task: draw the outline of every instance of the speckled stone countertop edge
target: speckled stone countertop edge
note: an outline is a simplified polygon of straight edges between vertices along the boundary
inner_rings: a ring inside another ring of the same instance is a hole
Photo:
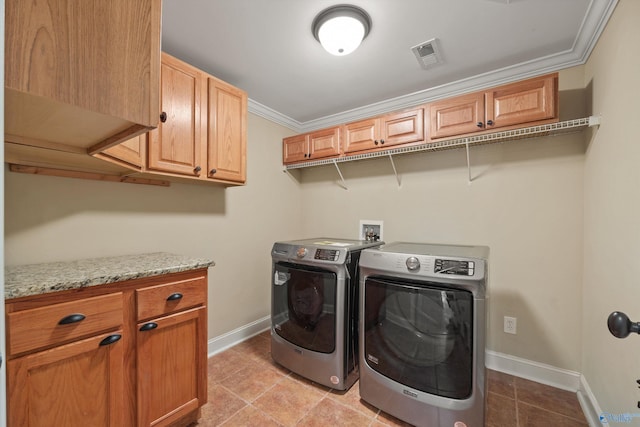
[[[134,279],[161,275],[210,267],[216,264],[211,260],[160,252],[156,253],[85,259],[73,261],[9,266],[5,266],[5,300],[38,295],[54,292],[119,282]]]

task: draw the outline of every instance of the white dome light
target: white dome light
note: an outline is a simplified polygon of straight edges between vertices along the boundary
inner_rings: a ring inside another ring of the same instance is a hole
[[[329,53],[338,56],[343,56],[349,54],[358,48],[364,38],[368,35],[371,25],[371,21],[369,15],[363,10],[354,6],[344,5],[340,5],[326,9],[315,17],[312,28],[314,36]]]

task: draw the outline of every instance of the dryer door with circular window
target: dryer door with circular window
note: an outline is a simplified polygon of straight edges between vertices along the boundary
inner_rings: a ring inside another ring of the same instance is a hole
[[[383,278],[368,277],[365,282],[364,297],[364,355],[367,365],[384,376],[419,391],[455,399],[468,398],[472,394],[473,346],[473,293],[463,290],[443,287],[435,283]]]
[[[308,266],[295,265],[284,262],[279,262],[274,265],[274,271],[272,295],[272,320],[274,328],[277,334],[286,340],[300,347],[317,352],[331,353],[335,350],[336,298],[336,291],[337,277],[335,272]]]

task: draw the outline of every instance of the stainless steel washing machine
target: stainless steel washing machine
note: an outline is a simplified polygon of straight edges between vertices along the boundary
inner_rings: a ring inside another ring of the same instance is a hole
[[[359,279],[358,270],[360,255],[363,249],[379,246],[384,242],[363,241],[327,238],[318,238],[274,243],[272,250],[272,304],[271,353],[275,362],[302,376],[315,382],[337,390],[347,390],[358,379],[358,335]]]
[[[484,425],[486,388],[485,369],[485,330],[486,326],[485,297],[489,249],[485,247],[441,245],[398,242],[363,251],[360,260],[360,372],[359,389],[361,398],[376,407],[402,420],[417,426],[434,427],[474,427]]]

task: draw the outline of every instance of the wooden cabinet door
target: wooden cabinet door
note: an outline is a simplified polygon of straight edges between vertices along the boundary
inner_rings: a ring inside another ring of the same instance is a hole
[[[383,147],[409,143],[420,142],[425,140],[424,133],[424,108],[392,114],[385,115],[381,120],[382,123],[381,128],[380,142]]]
[[[430,105],[430,138],[433,139],[458,135],[468,133],[476,132],[484,129],[485,105],[484,93],[474,93],[470,94],[435,102]]]
[[[138,324],[137,351],[137,379],[138,427],[158,426],[166,426],[197,409],[207,401],[207,358],[206,307],[200,307]]]
[[[122,336],[122,331],[109,334],[105,334],[11,360],[7,364],[8,398],[8,425],[24,427],[76,426],[119,427],[124,426],[124,396],[123,343],[119,340],[108,344],[110,337]]]
[[[11,141],[27,140],[34,144],[52,142],[81,147],[124,139],[141,129],[155,127],[158,122],[159,96],[161,0],[114,0],[103,2],[79,0],[51,1],[31,1],[7,0],[5,15],[5,87],[7,104],[5,108],[5,131]]]
[[[246,92],[212,78],[208,78],[208,168],[207,175],[212,178],[244,183],[246,179],[246,133],[247,97]]]
[[[486,93],[486,117],[487,129],[516,125],[557,118],[557,81],[556,74],[500,87]]]
[[[302,134],[286,138],[283,139],[283,163],[286,164],[294,163],[307,160],[308,152],[308,134]]]
[[[163,53],[161,71],[161,115],[167,119],[160,123],[157,129],[149,132],[148,160],[148,169],[191,176],[198,176],[202,173],[201,152],[202,143],[201,136],[201,124],[202,74],[198,69]]]
[[[349,153],[377,148],[379,144],[378,137],[379,133],[379,120],[375,118],[351,123],[344,125],[344,149],[345,153]]]
[[[310,133],[308,137],[308,150],[309,148],[308,158],[312,160],[336,156],[340,154],[340,127],[336,127]]]
[[[144,156],[146,144],[147,132],[103,151],[102,154],[103,154],[121,161],[129,165],[135,166],[137,169],[141,169],[143,165]]]

